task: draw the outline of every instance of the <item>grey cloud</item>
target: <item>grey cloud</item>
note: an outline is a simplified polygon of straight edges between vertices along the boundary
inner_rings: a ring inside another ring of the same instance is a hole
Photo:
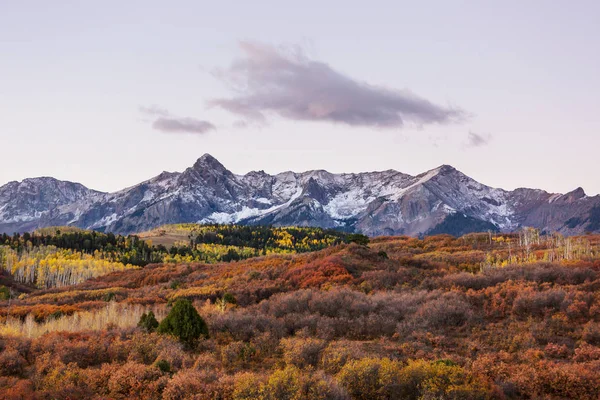
[[[184,133],[203,134],[216,128],[211,122],[190,118],[164,117],[160,117],[153,122],[152,127],[157,130],[168,133]]]
[[[216,128],[213,124],[207,121],[186,117],[179,117],[171,115],[168,110],[155,105],[147,107],[143,106],[139,107],[140,112],[151,117],[155,118],[151,126],[156,130],[157,130],[167,133],[181,133],[204,134],[211,130],[215,130]]]
[[[471,131],[468,134],[466,146],[469,147],[481,147],[486,145],[490,143],[492,136],[489,134],[485,135],[481,135]]]
[[[346,124],[352,126],[365,126],[387,128],[402,127],[406,121],[420,125],[434,123],[442,124],[461,121],[467,116],[461,109],[437,105],[406,90],[391,89],[355,80],[335,70],[327,64],[309,59],[299,48],[289,51],[256,43],[244,42],[239,44],[245,56],[233,62],[229,68],[215,72],[216,76],[230,84],[236,93],[233,97],[212,99],[207,103],[211,106],[217,106],[250,120],[265,122],[269,112],[284,118],[295,120],[322,121]]]

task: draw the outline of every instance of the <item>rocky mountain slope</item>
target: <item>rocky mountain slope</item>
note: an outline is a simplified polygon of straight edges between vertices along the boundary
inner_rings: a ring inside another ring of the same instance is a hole
[[[0,187],[0,232],[25,231],[44,226],[67,225],[118,233],[131,233],[150,229],[163,224],[189,222],[316,226],[360,232],[369,235],[397,234],[420,235],[431,233],[450,233],[458,235],[469,232],[491,230],[512,231],[524,226],[532,226],[542,230],[573,234],[600,230],[600,196],[586,196],[581,187],[567,194],[552,194],[538,189],[520,189],[509,191],[488,187],[447,165],[413,176],[392,170],[357,174],[334,174],[321,170],[300,173],[288,172],[272,175],[260,171],[236,176],[212,156],[205,154],[191,167],[180,173],[165,172],[149,180],[114,193],[102,193],[88,189],[79,184],[47,178],[27,179],[21,182],[12,182]]]
[[[39,227],[42,220],[58,207],[82,201],[99,193],[78,183],[62,181],[49,177],[29,178],[19,182],[14,181],[0,187],[0,232],[26,231]]]

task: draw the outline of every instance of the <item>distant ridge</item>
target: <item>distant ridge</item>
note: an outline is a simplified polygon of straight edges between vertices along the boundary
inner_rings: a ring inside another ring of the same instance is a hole
[[[392,170],[365,173],[333,174],[320,169],[301,173],[289,172],[271,175],[261,171],[253,171],[243,175],[235,175],[211,155],[205,154],[183,172],[165,172],[139,184],[110,194],[94,191],[80,184],[43,177],[8,183],[0,188],[0,233],[23,232],[46,226],[70,225],[82,228],[126,234],[148,230],[164,224],[192,222],[254,224],[281,226],[313,226],[360,232],[371,236],[403,234],[416,236],[434,233],[448,233],[456,235],[485,230],[513,231],[525,226],[569,235],[600,231],[600,196],[588,197],[580,187],[567,194],[554,194],[536,189],[518,189],[511,191],[489,187],[476,181],[449,165],[444,165],[415,176]]]

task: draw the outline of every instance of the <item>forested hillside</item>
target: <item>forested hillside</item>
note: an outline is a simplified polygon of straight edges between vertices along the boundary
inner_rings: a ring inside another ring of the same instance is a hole
[[[79,283],[89,278],[100,276],[111,272],[137,268],[152,263],[204,262],[209,263],[244,259],[274,253],[293,253],[317,250],[361,237],[317,228],[279,228],[226,225],[208,225],[187,224],[166,226],[142,235],[144,239],[134,235],[125,236],[67,227],[46,228],[30,233],[9,235],[5,234],[0,235],[0,268],[8,273],[18,282],[34,285],[41,288],[59,287]],[[153,239],[160,243],[153,245]]]
[[[566,399],[598,399],[600,388],[600,236],[565,237],[526,230],[516,234],[472,234],[459,238],[443,235],[419,239],[407,237],[382,237],[359,243],[342,244],[303,254],[272,254],[244,260],[210,264],[198,262],[164,262],[102,275],[73,286],[9,294],[0,304],[0,391],[5,398],[38,398],[275,399]],[[192,240],[203,237],[202,228]]]

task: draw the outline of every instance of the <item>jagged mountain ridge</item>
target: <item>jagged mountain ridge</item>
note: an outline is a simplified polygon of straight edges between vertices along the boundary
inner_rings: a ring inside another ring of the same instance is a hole
[[[333,174],[321,169],[301,173],[287,172],[271,175],[261,171],[253,171],[243,175],[235,175],[212,156],[205,154],[191,167],[182,172],[165,172],[149,180],[114,193],[104,193],[88,189],[81,184],[62,181],[51,178],[37,178],[8,183],[0,188],[0,232],[21,232],[45,226],[68,225],[118,233],[131,233],[147,230],[164,224],[190,222],[316,226],[360,232],[370,235],[395,234],[418,235],[443,232],[460,234],[472,231],[493,229],[512,231],[524,226],[532,226],[542,230],[573,234],[599,230],[600,196],[586,196],[581,187],[567,194],[554,194],[535,189],[518,189],[511,191],[487,187],[450,166],[444,165],[416,176],[392,170],[365,173]]]
[[[34,229],[38,226],[39,222],[45,214],[58,207],[84,200],[99,193],[78,183],[63,181],[48,177],[26,179],[20,182],[12,181],[0,187],[0,232],[24,231]]]

